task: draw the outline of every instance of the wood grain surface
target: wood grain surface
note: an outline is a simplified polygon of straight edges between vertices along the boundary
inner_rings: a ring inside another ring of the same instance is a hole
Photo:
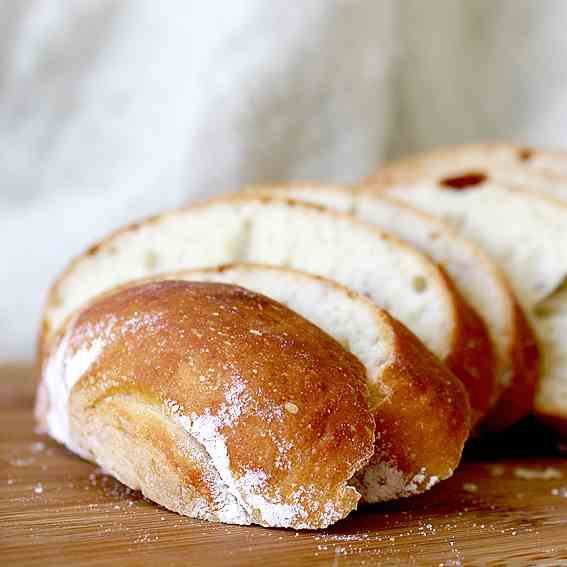
[[[32,412],[33,388],[30,370],[0,369],[0,565],[117,565],[196,565],[201,566],[294,565],[434,565],[438,566],[481,565],[499,566],[510,565],[552,566],[567,565],[567,461],[556,441],[540,431],[523,430],[481,449],[473,449],[455,476],[425,495],[395,503],[360,510],[332,528],[321,532],[308,532],[222,525],[192,520],[167,511],[147,501],[40,434],[34,433]]]

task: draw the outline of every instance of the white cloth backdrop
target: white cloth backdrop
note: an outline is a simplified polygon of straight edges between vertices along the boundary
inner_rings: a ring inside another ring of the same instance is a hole
[[[308,0],[297,2],[278,0],[167,0],[0,0],[0,357],[0,361],[31,359],[39,312],[50,281],[76,252],[117,225],[190,199],[236,188],[244,183],[292,180],[353,181],[370,172],[382,159],[442,143],[508,138],[549,145],[567,145],[567,2],[548,0],[382,0]]]

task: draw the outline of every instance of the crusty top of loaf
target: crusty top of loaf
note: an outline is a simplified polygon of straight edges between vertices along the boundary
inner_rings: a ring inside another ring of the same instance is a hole
[[[360,362],[320,329],[282,305],[266,297],[232,285],[168,281],[132,287],[101,297],[80,313],[64,336],[66,380],[71,369],[83,364],[70,396],[87,396],[90,407],[116,394],[133,396],[179,420],[190,435],[204,445],[222,478],[254,521],[266,525],[288,525],[296,527],[321,527],[339,519],[351,510],[360,496],[346,483],[373,453],[374,424],[368,408],[365,371]]]

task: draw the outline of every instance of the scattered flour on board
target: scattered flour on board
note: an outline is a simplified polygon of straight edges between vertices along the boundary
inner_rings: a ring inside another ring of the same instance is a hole
[[[544,469],[533,469],[521,467],[516,467],[513,472],[515,477],[525,480],[548,480],[561,479],[563,475],[560,470],[556,469],[552,467],[547,467]]]
[[[554,496],[558,496],[567,499],[567,486],[562,486],[564,487],[555,488],[551,490],[551,494]]]

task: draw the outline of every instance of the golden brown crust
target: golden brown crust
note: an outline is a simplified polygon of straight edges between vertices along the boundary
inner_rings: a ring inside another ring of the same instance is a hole
[[[376,421],[377,451],[368,466],[378,464],[385,455],[391,455],[398,469],[405,473],[408,484],[417,471],[422,471],[424,481],[428,483],[433,476],[443,480],[451,475],[459,462],[464,444],[470,432],[470,417],[468,396],[461,382],[439,362],[405,326],[386,315],[394,330],[394,351],[396,355],[383,373],[382,381],[393,393],[375,409]],[[421,492],[425,488],[416,481],[414,492]],[[404,424],[399,423],[399,415],[409,416]],[[414,426],[408,426],[411,418]]]
[[[472,307],[467,304],[457,291],[451,279],[445,274],[448,284],[455,294],[455,304],[459,315],[457,319],[458,324],[455,330],[453,344],[449,356],[445,358],[444,362],[462,382],[469,396],[472,410],[472,425],[477,427],[486,415],[493,401],[495,386],[495,372],[496,362],[491,339],[487,328],[484,322]]]
[[[207,443],[198,437],[212,428],[226,446],[232,476],[238,485],[252,521],[260,524],[318,528],[344,517],[356,504],[359,496],[345,484],[373,453],[374,423],[368,407],[365,371],[359,361],[325,333],[290,310],[268,298],[234,286],[168,281],[133,287],[100,298],[80,313],[66,339],[66,360],[98,348],[100,353],[71,391],[71,404],[78,395],[90,399],[90,409],[116,396],[133,396],[168,416],[180,420],[203,445]],[[269,505],[285,507],[285,519],[265,511],[255,498],[261,498]]]
[[[523,311],[516,301],[514,308],[514,335],[511,341],[511,356],[512,366],[510,370],[510,384],[502,393],[497,403],[485,419],[482,427],[488,431],[501,431],[528,415],[532,410],[538,382],[540,375],[540,353],[535,335]]]

